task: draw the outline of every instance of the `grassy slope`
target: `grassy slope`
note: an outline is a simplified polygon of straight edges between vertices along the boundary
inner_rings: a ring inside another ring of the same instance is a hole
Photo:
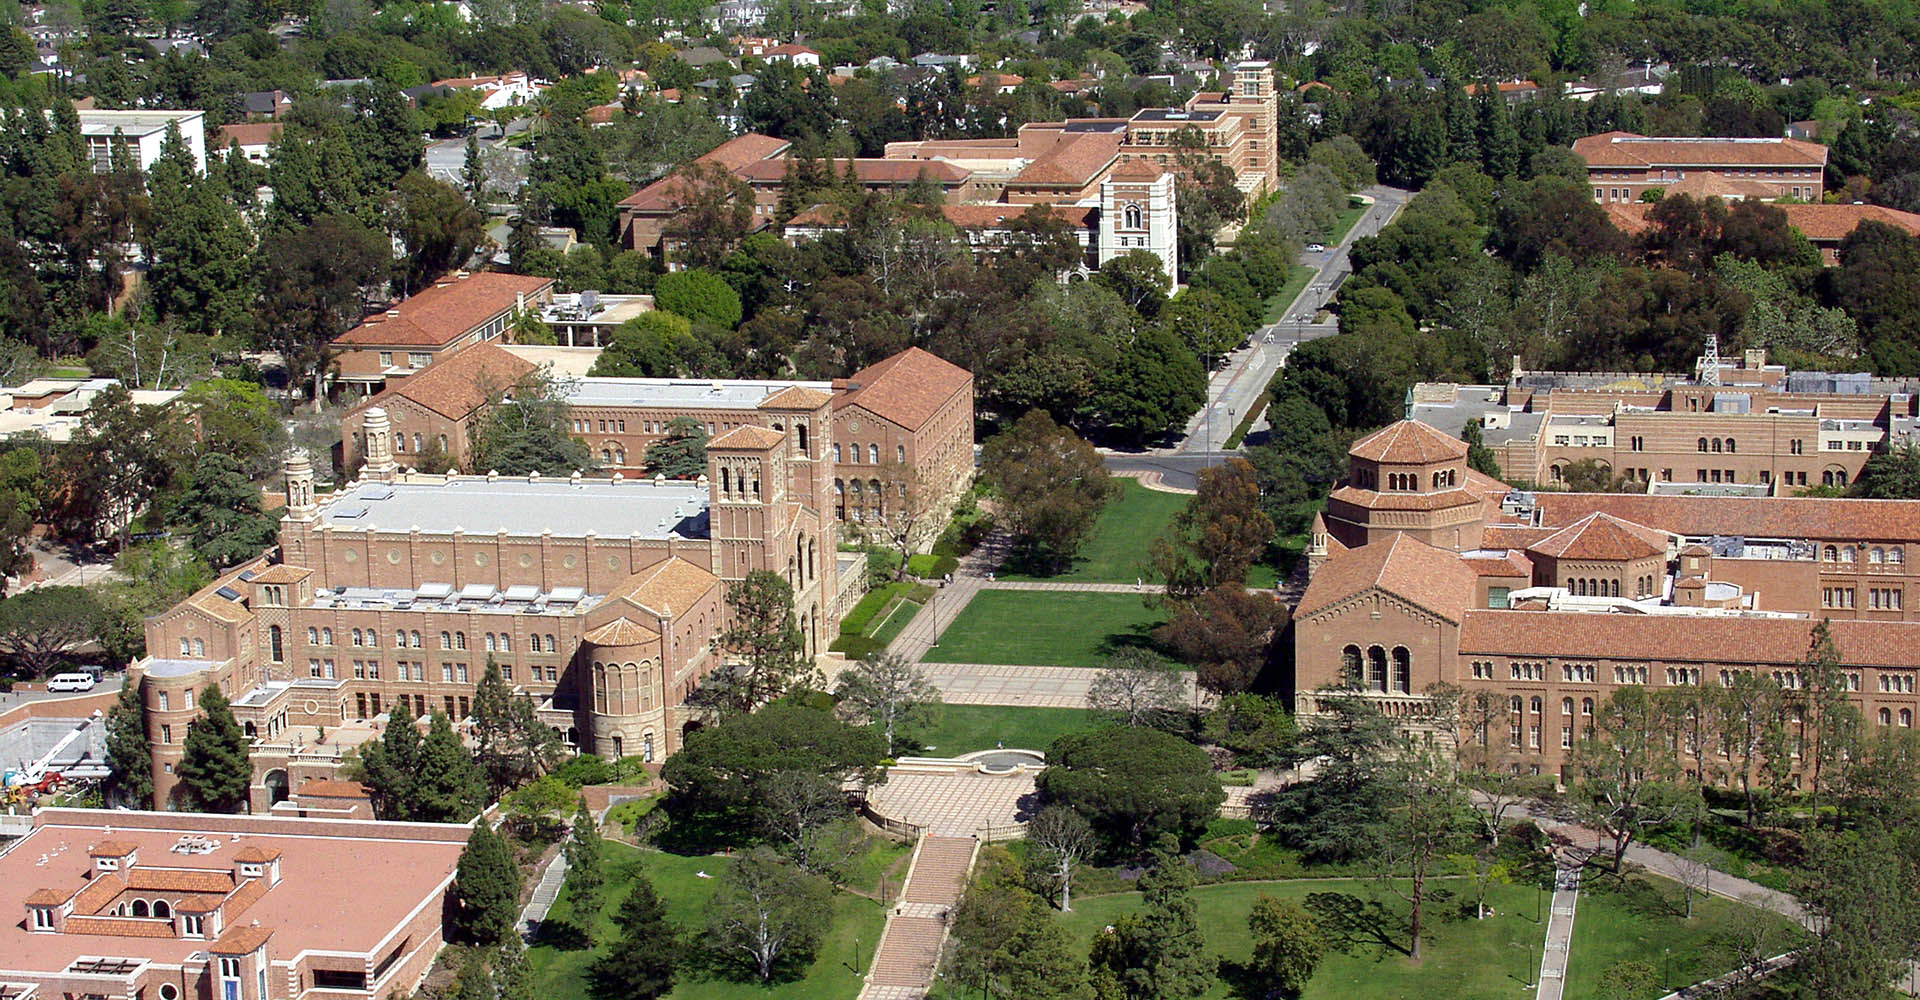
[[[1151,632],[1166,620],[1163,612],[1146,606],[1141,594],[1052,591],[981,590],[946,631],[925,659],[929,662],[1100,667],[1115,650],[1128,645],[1151,645]]]
[[[1044,750],[1060,735],[1094,726],[1093,714],[1087,709],[1016,707],[975,705],[945,705],[937,708],[931,725],[912,734],[931,755],[950,756],[994,748],[1003,742],[1005,747]]]
[[[1132,582],[1144,576],[1151,582],[1153,574],[1148,563],[1148,549],[1153,539],[1161,535],[1173,518],[1188,502],[1189,496],[1147,489],[1131,478],[1116,478],[1118,493],[1102,509],[1093,529],[1069,570],[1047,578],[1010,573],[1001,578],[1011,580],[1044,580],[1066,582]]]

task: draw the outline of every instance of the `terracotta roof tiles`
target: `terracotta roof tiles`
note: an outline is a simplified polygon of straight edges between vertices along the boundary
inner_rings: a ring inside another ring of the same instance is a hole
[[[301,785],[296,794],[305,797],[346,798],[368,798],[370,793],[364,784],[354,781],[317,779],[308,781]]]
[[[43,906],[50,905],[57,905],[65,902],[68,897],[56,890],[48,888],[41,888],[28,895],[25,901],[27,905]]]
[[[488,401],[492,394],[506,390],[522,377],[535,369],[536,365],[488,341],[461,349],[398,382],[355,407],[355,412],[383,405],[394,397],[404,398],[454,420],[463,420]]]
[[[396,305],[388,312],[375,314],[334,340],[337,346],[445,346],[498,315],[514,308],[522,296],[531,299],[552,286],[553,278],[491,272],[480,272],[441,281]]]
[[[1329,559],[1314,575],[1295,612],[1295,619],[1305,618],[1329,606],[1370,589],[1378,589],[1458,624],[1473,596],[1475,573],[1456,553],[1436,548],[1397,531],[1389,538],[1369,544]]]
[[[1361,439],[1350,448],[1350,455],[1364,460],[1392,464],[1425,464],[1463,458],[1467,453],[1466,443],[1450,436],[1427,424],[1413,420],[1400,420]]]
[[[804,386],[790,386],[774,393],[760,402],[757,408],[764,409],[799,409],[810,410],[831,404],[832,393]]]
[[[1590,166],[1613,167],[1684,166],[1690,167],[1783,166],[1822,167],[1827,161],[1828,149],[1816,143],[1793,139],[1777,138],[1736,139],[1697,137],[1651,138],[1622,130],[1583,137],[1575,141],[1572,147]]]
[[[953,396],[972,385],[972,373],[920,348],[913,347],[878,362],[835,383],[837,390],[844,386],[844,391],[836,394],[835,410],[856,405],[908,430],[920,430]]]
[[[275,860],[282,856],[282,851],[277,848],[265,848],[255,845],[248,845],[237,850],[233,857],[235,861],[243,863],[267,863]],[[304,785],[301,790],[303,794],[310,794],[310,790]],[[359,783],[342,783],[356,785]]]
[[[709,440],[708,449],[729,448],[768,449],[778,446],[785,438],[784,434],[771,428],[752,425],[742,425]]]
[[[683,558],[673,557],[637,573],[611,596],[623,598],[657,613],[672,615],[687,609],[719,583],[719,577]]]
[[[585,642],[600,647],[615,647],[636,646],[656,641],[661,637],[658,632],[622,617],[590,631],[583,637]]]
[[[1806,618],[1759,618],[1728,615],[1655,615],[1471,609],[1466,613],[1460,635],[1460,653],[1571,658],[1679,661],[1717,663],[1749,661],[1755,664],[1792,665],[1803,660],[1816,622]],[[1843,660],[1849,667],[1914,667],[1914,650],[1920,647],[1920,623],[1835,620],[1828,625]]]
[[[1666,549],[1666,535],[1602,512],[1595,512],[1584,517],[1547,538],[1528,546],[1529,551],[1558,559],[1594,561],[1625,561],[1663,555]]]
[[[260,948],[273,934],[273,928],[257,926],[247,926],[230,930],[208,949],[211,953],[226,955],[248,954]]]
[[[1008,182],[1010,186],[1034,184],[1086,186],[1113,162],[1118,153],[1122,137],[1119,133],[1075,133],[1065,136],[1044,153],[1035,159]]]
[[[88,854],[92,857],[105,857],[114,858],[123,857],[137,850],[137,845],[132,842],[123,840],[104,840],[95,843],[89,847]]]
[[[1592,512],[1603,511],[1621,519],[1667,532],[1693,536],[1721,535],[1809,540],[1829,539],[1903,541],[1911,540],[1920,521],[1920,501],[1816,498],[1560,493],[1541,492],[1535,496],[1542,524],[1556,528],[1568,525]]]

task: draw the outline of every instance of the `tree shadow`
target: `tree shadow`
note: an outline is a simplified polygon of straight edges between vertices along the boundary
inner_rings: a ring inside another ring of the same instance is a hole
[[[1306,895],[1305,907],[1314,914],[1333,947],[1351,954],[1370,947],[1382,955],[1391,952],[1410,957],[1412,952],[1402,940],[1408,932],[1405,920],[1379,900],[1362,898],[1349,893],[1317,892]]]
[[[570,919],[553,920],[542,920],[538,925],[533,940],[533,945],[552,948],[562,951],[577,951],[586,950],[592,947],[592,941],[584,929]]]
[[[1159,627],[1159,623],[1150,624],[1142,623],[1128,626],[1125,631],[1110,633],[1103,638],[1097,648],[1098,652],[1105,656],[1111,656],[1125,649],[1142,649],[1156,653],[1162,656],[1172,658],[1170,652],[1155,640],[1153,633]]]
[[[1263,977],[1248,963],[1222,959],[1218,968],[1218,977],[1227,985],[1229,996],[1235,1000],[1276,1000],[1289,996],[1269,987]]]

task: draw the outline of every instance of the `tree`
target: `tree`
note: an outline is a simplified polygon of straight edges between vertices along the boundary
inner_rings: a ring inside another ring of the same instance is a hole
[[[478,766],[444,713],[434,712],[427,732],[420,746],[419,771],[413,784],[414,811],[411,817],[414,821],[447,823],[470,821],[486,803],[486,782]]]
[[[1629,686],[1616,689],[1595,714],[1594,730],[1575,746],[1572,762],[1581,813],[1615,841],[1610,867],[1618,874],[1628,846],[1643,832],[1671,821],[1685,808],[1674,784],[1680,763],[1673,751],[1669,721],[1643,687]]]
[[[1447,857],[1448,866],[1457,874],[1468,880],[1473,887],[1476,919],[1485,919],[1488,913],[1485,901],[1489,890],[1496,884],[1511,884],[1513,866],[1501,857],[1496,846],[1490,843],[1471,853],[1454,853]]]
[[[96,395],[78,433],[56,451],[58,475],[65,487],[52,517],[67,536],[82,540],[112,532],[124,550],[133,520],[153,500],[177,484],[183,462],[193,453],[189,429],[178,421],[163,418],[158,407],[135,404],[126,389],[115,384]]]
[[[664,437],[648,446],[643,457],[643,464],[648,472],[674,479],[690,479],[705,474],[707,467],[706,449],[709,437],[704,424],[692,416],[676,416],[667,423]]]
[[[389,257],[384,237],[353,218],[322,215],[305,228],[273,232],[263,240],[258,254],[260,281],[258,346],[279,352],[285,360],[291,384],[309,384],[316,413],[324,396],[324,380],[330,361],[330,343],[358,319],[368,291],[383,282]]]
[[[1198,686],[1217,695],[1231,695],[1248,690],[1267,663],[1272,638],[1283,625],[1287,608],[1269,594],[1247,590],[1241,583],[1228,582],[1216,586],[1191,600],[1175,602],[1170,620],[1155,631],[1155,638],[1185,661],[1196,665]]]
[[[1607,967],[1600,975],[1596,996],[1604,1000],[1634,1000],[1656,994],[1664,987],[1657,969],[1648,963],[1635,960],[1622,960]]]
[[[1181,1000],[1202,995],[1214,985],[1217,959],[1205,951],[1205,942],[1197,920],[1198,906],[1192,895],[1194,878],[1190,865],[1167,850],[1155,850],[1151,870],[1140,879],[1144,906],[1141,913],[1120,917],[1110,930],[1096,935],[1089,964],[1119,987],[1120,995],[1131,1000]]]
[[[644,313],[625,322],[615,329],[611,342],[596,360],[589,373],[596,377],[672,377],[684,375],[700,347],[693,334],[691,321],[676,314],[657,310]]]
[[[885,543],[901,555],[895,571],[895,580],[903,577],[917,540],[931,528],[938,530],[939,524],[929,525],[941,512],[935,484],[924,481],[916,465],[890,458],[879,469],[880,497],[872,498],[880,503],[880,518],[861,522],[856,528]]]
[[[1377,841],[1381,848],[1379,869],[1384,885],[1409,903],[1410,957],[1417,962],[1422,958],[1425,909],[1430,890],[1429,883],[1453,846],[1461,840],[1468,805],[1450,770],[1438,753],[1404,738],[1385,776],[1388,790],[1387,807],[1380,820],[1383,829]]]
[[[379,740],[364,744],[360,751],[361,778],[370,791],[379,818],[392,821],[412,819],[417,808],[416,783],[419,777],[422,739],[407,699],[398,699],[389,715],[389,720]]]
[[[616,913],[615,920],[619,933],[604,955],[594,961],[591,972],[594,995],[605,1000],[654,1000],[671,992],[677,977],[676,968],[681,951],[678,936],[668,921],[665,908],[644,872],[636,872],[628,894]]]
[[[1253,945],[1252,969],[1270,990],[1283,997],[1297,997],[1310,979],[1328,947],[1316,918],[1299,904],[1263,894],[1256,898],[1248,919]]]
[[[501,944],[495,957],[492,972],[493,994],[488,1000],[535,1000],[533,974],[526,961],[524,945],[517,934],[508,936]]]
[[[542,470],[551,472],[588,471],[596,468],[588,445],[570,434],[570,409],[567,400],[570,384],[550,376],[543,369],[528,373],[509,387],[497,387],[474,436],[474,467],[507,475],[523,475]]]
[[[863,658],[841,674],[835,693],[844,711],[848,711],[856,718],[882,728],[890,755],[895,752],[897,729],[920,723],[940,701],[939,691],[929,682],[916,662],[906,656],[878,651]]]
[[[184,527],[195,550],[218,570],[255,558],[272,545],[277,534],[277,522],[263,512],[260,492],[234,457],[218,452],[209,452],[199,458],[173,513],[173,522]]]
[[[93,638],[99,630],[104,615],[91,591],[76,586],[50,586],[20,592],[0,601],[0,649],[20,665],[30,677],[42,676],[63,663],[80,645]]]
[[[517,916],[521,877],[508,843],[483,821],[475,824],[458,862],[452,891],[454,929],[463,940],[477,945],[495,946],[513,934]]]
[[[484,220],[468,196],[456,188],[430,177],[424,170],[415,169],[402,176],[388,204],[388,229],[407,248],[396,268],[396,279],[403,296],[425,288],[446,272],[465,263],[485,236]]]
[[[252,778],[252,769],[248,754],[250,741],[234,718],[228,701],[217,685],[209,685],[200,697],[202,716],[189,724],[178,772],[180,790],[187,803],[196,811],[230,813],[246,809],[248,788]]]
[[[1001,492],[1003,513],[1019,560],[1041,572],[1056,572],[1067,567],[1114,489],[1101,457],[1094,447],[1040,411],[1034,409],[984,445],[983,476]]]
[[[1309,720],[1288,756],[1294,762],[1315,761],[1317,768],[1314,779],[1278,790],[1270,801],[1266,818],[1268,826],[1281,840],[1317,861],[1353,861],[1377,855],[1378,818],[1385,813],[1392,795],[1386,777],[1391,752],[1397,745],[1398,726],[1366,698],[1342,691],[1322,690],[1314,696],[1320,712]]]
[[[1090,858],[1095,844],[1092,828],[1080,814],[1067,806],[1057,804],[1043,807],[1028,824],[1026,837],[1035,850],[1033,860],[1042,865],[1051,884],[1057,890],[1060,910],[1071,913],[1071,891],[1074,872],[1078,865]]]
[[[1179,671],[1152,650],[1129,647],[1110,655],[1105,664],[1089,685],[1087,705],[1116,725],[1131,727],[1171,728],[1187,707],[1185,683]]]
[[[723,329],[731,330],[740,324],[743,312],[739,294],[716,273],[700,267],[661,275],[657,281],[654,294],[656,308],[696,321],[705,320]]]
[[[1156,325],[1143,330],[1110,366],[1104,367],[1096,376],[1092,404],[1104,427],[1137,443],[1177,431],[1205,404],[1207,380],[1200,361],[1171,331]]]
[[[825,881],[788,865],[768,848],[758,847],[737,856],[721,876],[708,908],[707,930],[712,947],[721,955],[744,959],[746,964],[763,983],[770,983],[782,966],[803,966],[817,948],[826,928],[819,916],[830,908],[830,889]]]
[[[692,162],[681,168],[676,175],[675,212],[663,232],[670,244],[677,249],[675,257],[694,267],[717,266],[753,226],[754,199],[750,186],[719,163]]]
[[[795,618],[792,586],[786,578],[772,571],[756,570],[729,586],[726,597],[730,623],[720,637],[721,644],[735,656],[721,696],[726,708],[743,713],[788,690],[800,672],[805,643]]]
[[[1048,750],[1048,765],[1035,782],[1045,801],[1064,804],[1078,811],[1117,849],[1141,847],[1164,833],[1189,839],[1215,815],[1226,796],[1203,750],[1174,735],[1150,729],[1109,726],[1059,737]]]
[[[1750,827],[1759,824],[1759,803],[1754,784],[1756,766],[1762,761],[1770,732],[1783,710],[1780,686],[1772,677],[1757,671],[1735,671],[1730,686],[1716,692],[1707,709],[1720,719],[1715,728],[1722,733],[1746,804],[1746,821]]]
[[[1500,478],[1502,474],[1496,454],[1491,448],[1485,445],[1481,418],[1474,418],[1466,422],[1461,432],[1461,439],[1468,445],[1467,462],[1470,468],[1496,479]]]
[[[287,446],[289,435],[276,406],[256,383],[224,378],[211,378],[189,385],[174,404],[183,407],[196,424],[202,454],[216,452],[232,458],[249,478],[257,480],[275,471]]]
[[[104,783],[107,804],[143,809],[153,806],[152,762],[146,727],[140,682],[128,679],[122,686],[114,705],[108,712],[105,720],[107,761],[110,772]]]
[[[486,776],[490,791],[495,795],[533,779],[557,766],[566,750],[557,730],[536,718],[531,695],[515,696],[507,686],[493,657],[489,655],[481,678],[475,690],[471,716],[476,743],[475,756]]]
[[[1170,281],[1161,258],[1149,251],[1132,249],[1105,262],[1093,279],[1110,288],[1145,319],[1153,319],[1166,301]]]
[[[1209,588],[1230,584],[1243,586],[1248,569],[1265,550],[1274,535],[1274,525],[1261,508],[1261,493],[1254,467],[1244,459],[1232,458],[1223,465],[1200,470],[1197,493],[1174,519],[1165,534],[1153,544],[1153,562],[1171,597],[1190,598]]]
[[[593,924],[600,911],[606,879],[603,867],[603,843],[596,824],[584,798],[580,798],[572,821],[571,829],[563,851],[566,858],[568,894],[582,930],[591,936]]]
[[[867,728],[850,726],[823,711],[781,701],[754,713],[728,716],[720,724],[692,732],[679,752],[668,758],[660,774],[669,787],[667,806],[677,828],[704,831],[735,840],[751,837],[772,826],[776,818],[768,815],[772,787],[798,774],[830,777],[836,790],[847,781],[873,782],[880,779],[879,764],[888,754],[882,735]],[[847,808],[843,796],[836,801],[840,816]]]

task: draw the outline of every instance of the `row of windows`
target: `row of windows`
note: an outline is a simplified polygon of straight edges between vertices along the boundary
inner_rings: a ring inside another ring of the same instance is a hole
[[[1545,681],[1547,669],[1544,664],[1517,662],[1509,665],[1509,680]],[[1596,676],[1596,668],[1590,664],[1562,664],[1561,669],[1562,680],[1571,683],[1593,683]],[[1495,678],[1495,664],[1489,661],[1471,661],[1471,676],[1475,679],[1491,680]]]
[[[1868,564],[1888,564],[1899,565],[1904,564],[1904,546],[1885,547],[1875,546],[1864,550]],[[1853,563],[1859,558],[1855,546],[1844,546],[1826,545],[1822,550],[1822,560],[1828,562]]]
[[[846,464],[860,464],[862,452],[860,443],[854,442],[848,445]],[[880,446],[876,443],[869,443],[866,447],[867,463],[876,465],[880,463]],[[843,462],[841,444],[835,443],[832,448],[833,460],[837,465]],[[896,445],[895,461],[904,464],[906,460],[905,444]]]
[[[427,663],[419,661],[399,661],[394,664],[394,678],[401,681],[425,682],[429,679]],[[377,660],[354,660],[349,663],[353,679],[378,680],[382,678],[382,663]],[[447,683],[470,683],[469,666],[465,663],[441,663],[440,680]],[[309,676],[314,678],[337,679],[339,675],[336,661],[332,659],[310,658],[309,663]],[[529,680],[557,682],[560,668],[556,665],[536,665],[527,666]],[[514,683],[516,667],[512,664],[497,664],[505,682]],[[166,709],[163,695],[162,710]]]
[[[1410,693],[1411,683],[1410,651],[1404,646],[1395,646],[1390,654],[1391,666],[1389,670],[1389,652],[1379,645],[1369,646],[1364,653],[1358,645],[1348,645],[1343,651],[1343,676],[1350,687],[1363,688],[1377,692]]]
[[[353,628],[347,635],[352,646],[378,648],[381,640],[376,629]],[[485,651],[513,652],[513,636],[507,633],[484,633]],[[439,638],[439,648],[446,650],[467,650],[468,638],[464,631],[441,631]],[[401,630],[395,629],[393,648],[422,648],[422,634],[416,630]],[[307,632],[309,646],[333,646],[335,638],[332,628],[309,626]],[[529,652],[557,652],[557,640],[555,635],[529,635]],[[182,651],[184,656],[186,640],[182,639]]]
[[[1697,443],[1697,451],[1704,453],[1708,452],[1719,453],[1733,453],[1737,451],[1736,440],[1732,438],[1712,438],[1700,437]]]

